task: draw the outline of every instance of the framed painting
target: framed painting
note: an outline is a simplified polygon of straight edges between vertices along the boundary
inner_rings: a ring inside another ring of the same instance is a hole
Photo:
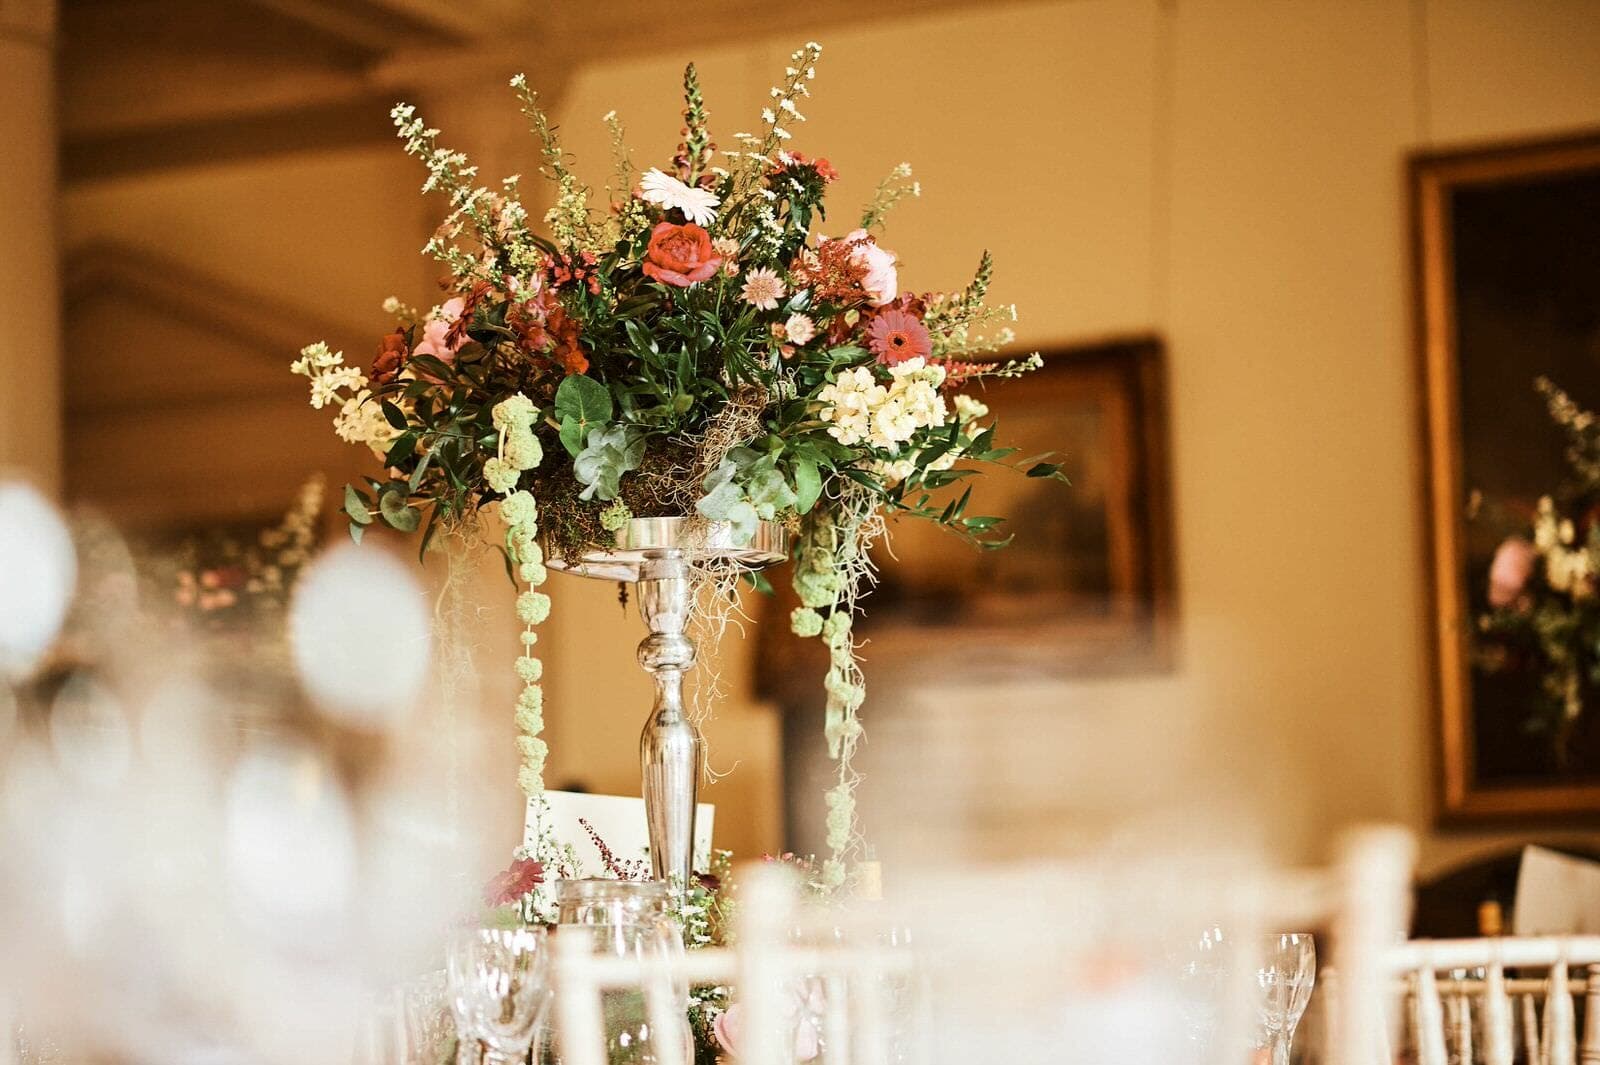
[[[1026,377],[992,382],[980,395],[1021,457],[1055,450],[1072,484],[1015,475],[975,478],[967,513],[1004,516],[1011,543],[1001,550],[970,547],[948,531],[916,519],[891,520],[886,541],[878,546],[878,584],[863,601],[857,628],[869,692],[878,691],[884,713],[900,712],[896,686],[936,668],[958,668],[965,683],[1124,674],[1168,670],[1173,660],[1174,566],[1163,344],[1155,337],[1140,336],[1045,351],[1043,369]],[[801,850],[820,846],[823,829],[814,800],[831,770],[815,740],[827,656],[819,641],[794,637],[786,621],[796,601],[786,565],[768,574],[774,588],[757,629],[757,692],[783,709],[787,840]]]
[[[1141,337],[1046,352],[1042,370],[1022,378],[992,382],[981,396],[1021,456],[1057,451],[1071,485],[1016,475],[976,479],[966,513],[1001,515],[1011,542],[1002,550],[983,550],[963,544],[948,531],[921,520],[891,520],[887,538],[878,547],[878,583],[864,602],[857,630],[872,642],[868,665],[892,662],[913,650],[958,639],[971,668],[985,675],[1078,676],[1164,668],[1169,664],[1173,579],[1163,348],[1157,338]],[[782,695],[802,643],[780,623],[793,605],[786,568],[774,573],[773,624],[761,624],[760,671],[767,695]]]
[[[1600,406],[1600,133],[1566,139],[1412,157],[1408,166],[1420,359],[1441,820],[1600,814],[1600,674],[1592,645],[1594,576],[1569,569],[1600,557],[1600,513],[1591,506],[1599,480],[1582,475],[1581,414]]]

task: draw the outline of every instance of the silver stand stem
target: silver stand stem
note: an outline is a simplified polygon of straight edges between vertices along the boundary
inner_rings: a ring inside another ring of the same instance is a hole
[[[638,660],[654,681],[656,689],[653,709],[641,736],[642,789],[647,815],[653,878],[687,884],[692,874],[697,796],[704,763],[704,744],[697,728],[683,714],[682,675],[695,664],[696,648],[685,634],[693,591],[683,550],[668,548],[646,551],[640,566],[637,588],[640,611],[649,633],[639,645]]]

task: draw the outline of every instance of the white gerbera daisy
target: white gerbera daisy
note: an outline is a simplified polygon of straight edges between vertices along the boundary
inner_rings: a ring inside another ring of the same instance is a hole
[[[721,201],[715,194],[707,190],[690,186],[656,168],[651,168],[643,174],[640,180],[640,195],[645,201],[668,209],[675,208],[681,211],[689,221],[702,226],[709,225],[716,217],[715,209]]]

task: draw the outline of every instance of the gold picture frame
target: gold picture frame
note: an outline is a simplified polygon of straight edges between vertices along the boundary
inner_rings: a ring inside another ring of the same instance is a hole
[[[1526,345],[1549,342],[1547,337],[1507,341],[1518,312],[1487,307],[1496,297],[1492,276],[1480,281],[1474,262],[1492,259],[1496,240],[1505,240],[1503,269],[1516,270],[1515,257],[1526,252],[1512,228],[1518,211],[1585,213],[1590,179],[1600,183],[1600,131],[1556,139],[1413,155],[1407,165],[1425,484],[1427,583],[1430,599],[1440,821],[1447,823],[1600,814],[1600,765],[1581,775],[1543,773],[1526,767],[1494,768],[1506,744],[1504,723],[1486,716],[1494,709],[1474,697],[1473,643],[1484,560],[1483,534],[1469,527],[1468,515],[1484,502],[1479,482],[1487,456],[1500,451],[1499,472],[1514,471],[1520,461],[1532,492],[1543,470],[1527,456],[1528,442],[1501,417],[1483,417],[1482,395],[1494,380],[1503,385],[1497,398],[1514,409],[1517,419],[1540,418],[1551,434],[1556,433],[1531,385],[1534,377],[1547,371]],[[1574,217],[1568,233],[1577,241],[1594,220]],[[1596,361],[1592,388],[1579,394],[1600,398],[1600,361]],[[1540,283],[1535,269],[1518,282],[1517,289]],[[1526,396],[1508,384],[1520,376],[1527,380]],[[1472,380],[1463,411],[1463,369]],[[1499,314],[1508,325],[1502,329],[1484,327]],[[1517,290],[1505,299],[1527,301],[1528,293]],[[1570,209],[1563,206],[1562,196],[1576,197]],[[1539,456],[1550,451],[1541,438]]]

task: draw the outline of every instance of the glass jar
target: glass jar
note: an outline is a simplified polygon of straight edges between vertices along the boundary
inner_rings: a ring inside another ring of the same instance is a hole
[[[595,954],[648,960],[673,959],[683,952],[681,932],[669,913],[668,884],[657,881],[638,882],[607,879],[562,880],[556,888],[559,911],[557,936],[591,935]],[[678,1039],[685,1060],[693,1061],[693,1040],[687,1017],[688,987],[675,979],[671,991],[680,1007],[672,1012],[678,1022],[669,1033],[656,1030],[650,1023],[643,989],[635,986],[602,990],[601,1001],[608,1065],[656,1065],[662,1039]],[[537,1060],[543,1065],[560,1065],[560,1036],[553,1018],[541,1035]]]

